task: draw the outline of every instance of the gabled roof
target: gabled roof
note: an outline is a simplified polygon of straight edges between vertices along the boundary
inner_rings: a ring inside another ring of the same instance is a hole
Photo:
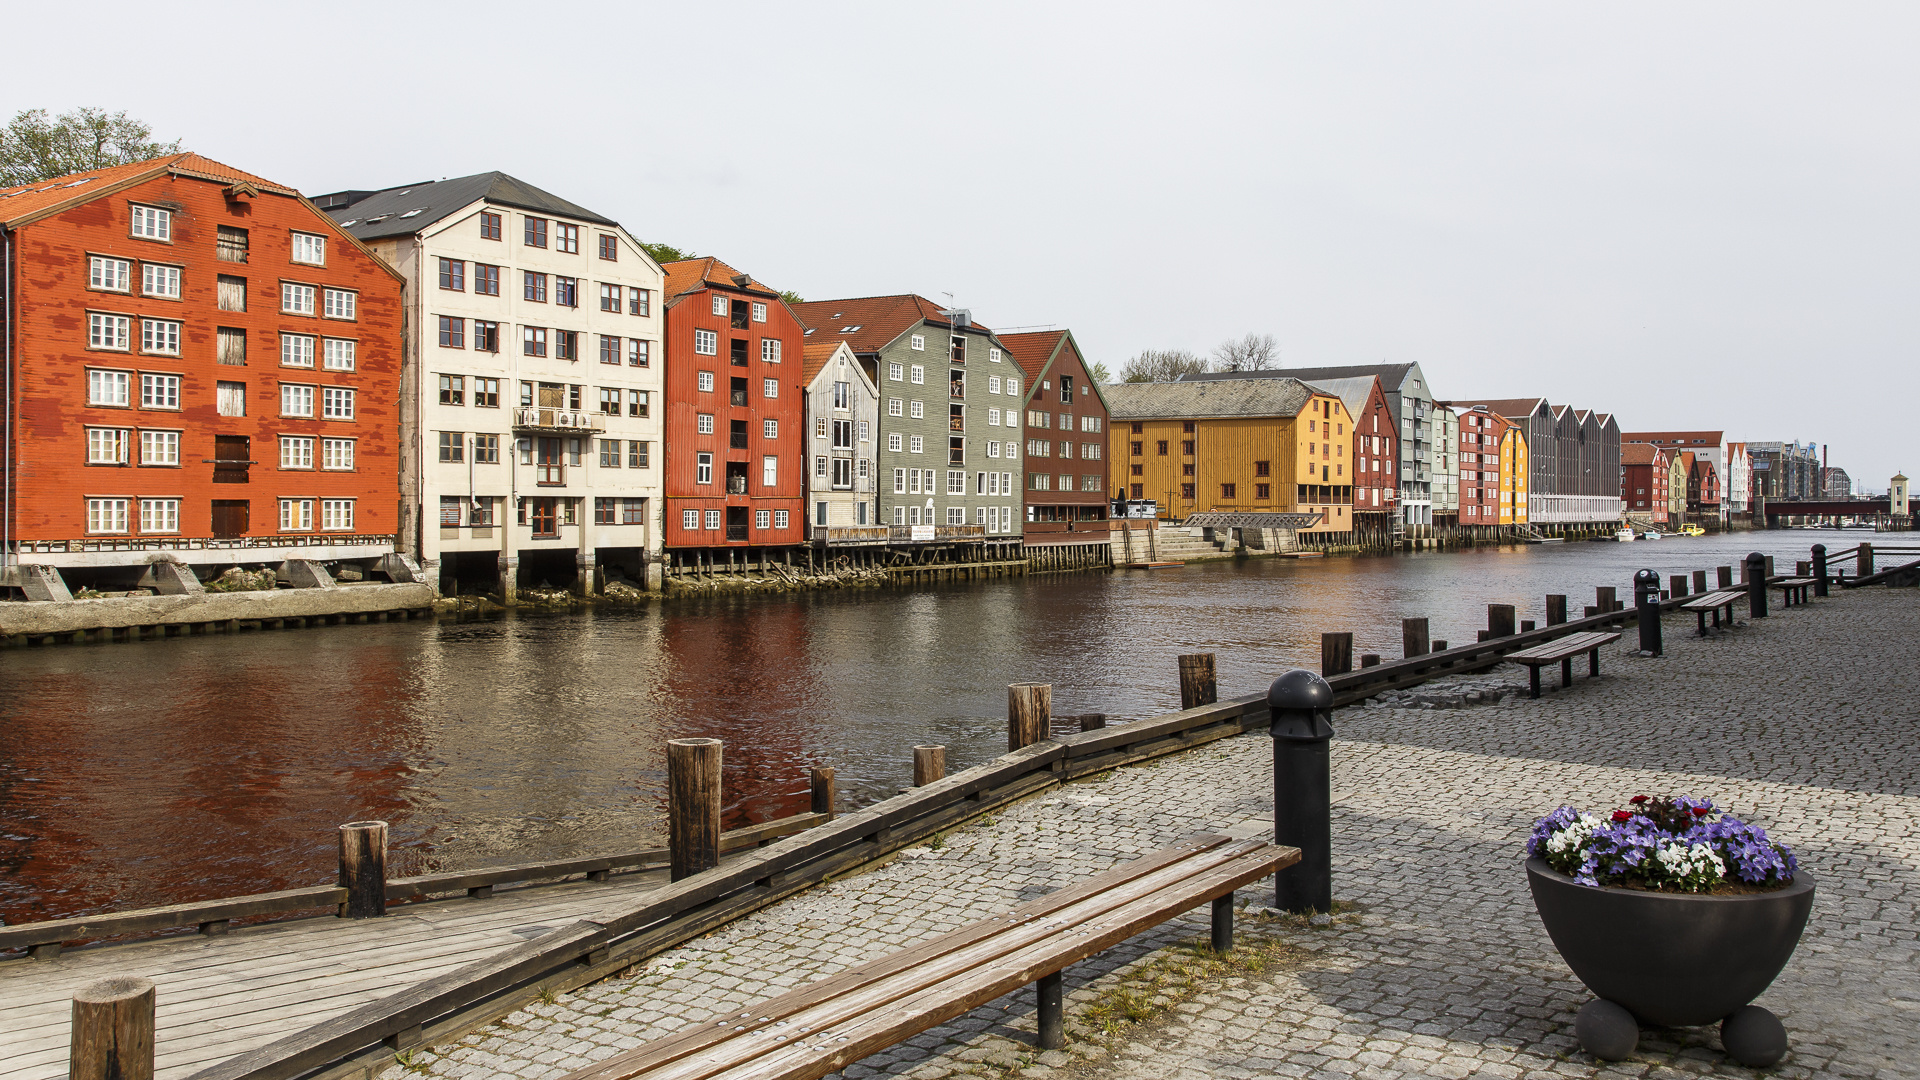
[[[810,386],[816,377],[845,345],[843,341],[807,342],[802,345],[802,386]],[[853,362],[848,366],[859,373],[862,382],[872,389],[872,384],[852,350],[848,347],[845,358]]]
[[[1470,408],[1485,405],[1488,411],[1511,420],[1520,421],[1530,418],[1547,400],[1542,397],[1534,398],[1490,399],[1455,399],[1447,403],[1454,406]]]
[[[458,178],[396,186],[370,193],[342,192],[316,197],[315,201],[353,234],[363,240],[410,235],[478,201],[612,227],[619,223],[502,172],[494,171]]]
[[[1378,380],[1377,375],[1317,380],[1307,380],[1311,386],[1340,398],[1345,406],[1350,417],[1354,418],[1356,423],[1364,411]]]
[[[810,328],[809,341],[845,340],[858,353],[875,353],[915,325],[928,324],[943,328],[951,328],[950,317],[942,306],[915,294],[896,295],[807,302],[789,306],[802,323]],[[969,328],[992,334],[990,330],[975,321]],[[946,343],[941,341],[938,352],[944,357]]]
[[[1622,445],[1620,461],[1622,466],[1635,465],[1656,465],[1665,454],[1661,448],[1649,443],[1630,443]]]
[[[1160,383],[1122,383],[1106,388],[1106,397],[1112,421],[1180,418],[1295,417],[1315,395],[1312,387],[1299,379],[1287,377],[1274,378],[1269,372],[1267,378]]]
[[[709,256],[660,264],[667,275],[663,292],[668,306],[684,295],[712,286],[764,293],[771,296],[778,296],[778,290],[739,271],[715,258]]]
[[[1054,357],[1068,333],[1063,330],[1044,331],[1023,333],[1011,333],[1000,336],[1000,341],[1024,373],[1029,382],[1040,378],[1041,373]]]
[[[0,224],[11,226],[22,225],[168,173],[230,185],[244,183],[258,191],[299,198],[297,190],[242,171],[197,154],[183,153],[132,163],[78,173],[49,180],[0,190]]]
[[[1396,391],[1416,365],[1412,363],[1399,364],[1359,365],[1232,372],[1213,372],[1184,376],[1181,382],[1289,377],[1309,382],[1369,376],[1378,376],[1385,391]]]

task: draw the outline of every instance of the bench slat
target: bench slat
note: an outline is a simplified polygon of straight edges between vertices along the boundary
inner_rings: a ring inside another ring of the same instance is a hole
[[[1505,660],[1522,663],[1547,663],[1579,655],[1619,639],[1621,635],[1617,633],[1584,632],[1567,636],[1537,647],[1506,655]]]
[[[1259,841],[1232,843],[1226,837],[1202,835],[1014,909],[1005,915],[976,923],[754,1007],[750,1013],[708,1022],[573,1074],[566,1080],[625,1080],[632,1077],[706,1077],[725,1072],[743,1076],[822,1076],[877,1050],[865,1048],[877,1038],[887,1045],[1036,979],[1038,974],[1021,974],[1005,989],[991,989],[1007,979],[1006,971],[1042,966],[1044,975],[1298,860],[1298,852]],[[774,1036],[804,1029],[815,1039],[822,1030],[833,1031],[832,1041],[804,1052],[797,1060],[763,1060],[769,1050],[788,1050],[791,1044]],[[860,1039],[835,1027],[877,1025]],[[894,1004],[912,999],[924,1006],[904,1010]],[[986,988],[973,984],[990,975]]]

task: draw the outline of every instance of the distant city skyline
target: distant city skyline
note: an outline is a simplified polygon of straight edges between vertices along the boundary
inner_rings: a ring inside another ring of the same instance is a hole
[[[14,58],[9,109],[124,108],[195,151],[315,193],[503,170],[620,221],[636,236],[712,256],[810,300],[916,291],[970,308],[990,327],[1063,326],[1109,371],[1148,347],[1204,351],[1249,331],[1276,335],[1283,366],[1419,361],[1443,398],[1541,396],[1616,413],[1633,429],[1722,427],[1732,439],[1822,442],[1865,490],[1920,467],[1901,402],[1914,384],[1920,137],[1908,115],[1920,85],[1910,54],[1920,11],[1888,3],[1813,10],[1781,4],[1545,8],[1511,4],[1102,10],[1031,4],[969,6],[966,14],[834,4],[743,13],[718,34],[711,12],[670,7],[596,11],[560,32],[516,30],[522,11],[487,2],[447,11],[344,4],[324,12],[265,10],[244,21],[155,25],[134,5],[109,3],[88,31],[86,78],[74,80],[67,12],[42,8],[15,16],[16,40],[47,42]],[[291,60],[319,28],[327,41],[322,83]]]

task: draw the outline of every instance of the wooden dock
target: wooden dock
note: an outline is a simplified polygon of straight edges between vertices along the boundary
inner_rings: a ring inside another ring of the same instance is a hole
[[[392,906],[384,918],[353,920],[324,916],[236,929],[223,936],[161,939],[63,952],[56,960],[22,959],[0,962],[0,1080],[52,1080],[67,1076],[72,995],[86,984],[109,976],[138,975],[157,984],[155,1078],[182,1078],[420,982],[506,950],[610,907],[626,906],[667,883],[665,870],[614,875],[606,882],[584,881],[500,890],[487,899],[458,899]]]

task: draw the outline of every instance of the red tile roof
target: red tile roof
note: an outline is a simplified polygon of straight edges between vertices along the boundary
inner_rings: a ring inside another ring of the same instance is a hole
[[[844,340],[857,352],[874,353],[914,325],[925,322],[944,327],[951,325],[942,305],[913,294],[898,295],[806,302],[790,306],[802,323],[812,329],[808,342]],[[936,350],[944,355],[945,342],[936,344]],[[988,329],[977,322],[971,326],[984,331]]]
[[[820,342],[807,341],[802,347],[802,386],[809,386],[820,371],[838,350],[841,343],[838,339]]]
[[[1490,413],[1511,419],[1528,418],[1545,399],[1536,397],[1527,399],[1452,399],[1445,404],[1460,408],[1472,408],[1476,406],[1486,406]]]
[[[1068,333],[1063,330],[1003,334],[998,338],[1025,374],[1029,382],[1038,379]]]
[[[1652,465],[1665,453],[1660,448],[1649,443],[1622,443],[1620,455],[1620,465]]]
[[[701,257],[661,264],[667,275],[663,291],[667,304],[688,293],[706,288],[709,283],[727,288],[750,288],[778,294],[779,290],[737,270],[714,257]],[[745,286],[736,279],[747,278]]]
[[[298,197],[296,190],[192,153],[174,155],[74,174],[32,184],[0,190],[0,224],[12,224],[82,204],[109,193],[169,172],[226,184],[244,182],[263,192]]]

